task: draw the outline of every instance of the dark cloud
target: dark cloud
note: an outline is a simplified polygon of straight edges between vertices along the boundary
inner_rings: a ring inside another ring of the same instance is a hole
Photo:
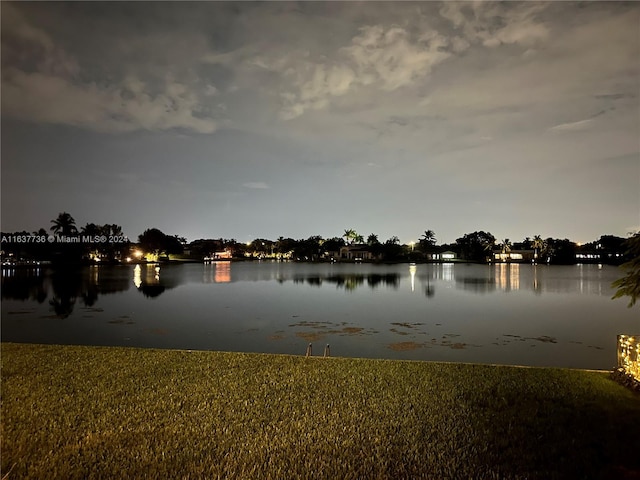
[[[185,236],[264,236],[326,234],[350,227],[409,240],[413,233],[434,228],[442,241],[454,240],[469,221],[469,229],[492,229],[496,235],[516,238],[540,231],[587,240],[601,233],[624,234],[637,218],[637,208],[615,200],[632,194],[630,182],[616,181],[617,175],[638,178],[633,165],[627,161],[607,176],[597,167],[602,195],[596,206],[588,189],[572,181],[571,170],[604,158],[633,158],[638,152],[640,68],[637,26],[640,21],[640,3],[445,2],[261,2],[2,2],[2,154],[3,228],[39,228],[60,210],[77,211],[83,222],[114,215],[132,231],[155,222],[175,231],[167,218],[179,218]],[[576,204],[586,211],[610,211],[606,226],[617,231],[602,232],[596,217],[590,226],[570,231],[564,219],[573,213],[558,204],[557,187],[569,184]],[[6,206],[9,198],[25,203],[20,213]],[[582,184],[591,188],[596,181],[581,172]],[[522,217],[531,219],[531,231],[524,231]],[[275,211],[278,227],[268,224]],[[45,203],[55,211],[42,212]]]

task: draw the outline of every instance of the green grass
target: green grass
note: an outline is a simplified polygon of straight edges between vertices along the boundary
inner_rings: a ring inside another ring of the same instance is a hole
[[[336,358],[314,358],[253,354],[90,347],[2,344],[2,367],[2,474],[12,478],[273,478],[371,479],[382,478],[615,478],[640,467],[640,397],[610,380],[606,373],[566,370]]]

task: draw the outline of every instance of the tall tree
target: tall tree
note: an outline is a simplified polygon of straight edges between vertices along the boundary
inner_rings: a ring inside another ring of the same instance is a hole
[[[479,262],[486,261],[487,255],[493,247],[495,243],[495,238],[491,233],[482,231],[477,231],[472,233],[466,234],[462,237],[456,240],[460,254],[464,258],[471,261]]]
[[[339,237],[334,237],[324,241],[323,245],[322,245],[324,250],[328,252],[339,252],[340,249],[345,243],[343,239]]]
[[[512,244],[508,238],[504,239],[500,244],[501,253],[503,254],[507,254],[511,252]]]
[[[544,249],[545,245],[545,243],[543,239],[542,239],[540,235],[535,235],[532,243],[534,250],[534,260],[537,262],[538,257],[540,252]]]
[[[82,226],[81,231],[82,235],[93,236],[91,237],[100,235],[104,232],[103,231],[101,227],[93,223],[87,223],[83,228]]]
[[[629,308],[633,306],[640,297],[640,232],[637,232],[625,242],[628,249],[626,255],[629,260],[620,267],[626,273],[623,277],[613,282],[612,286],[618,290],[614,293],[613,299],[628,296],[630,299],[628,305]]]
[[[67,212],[63,212],[58,215],[58,217],[50,222],[54,225],[50,228],[55,234],[68,235],[73,235],[78,233],[74,218]]]
[[[372,233],[368,235],[367,240],[367,244],[370,246],[376,245],[380,243],[379,240],[378,235]]]
[[[393,236],[385,241],[383,245],[380,246],[379,250],[383,256],[387,260],[393,260],[401,258],[403,254],[403,248],[400,244],[400,240],[397,236]]]
[[[419,241],[420,244],[425,246],[426,247],[431,247],[435,246],[436,241],[435,232],[432,230],[425,230]]]
[[[159,257],[165,254],[171,254],[180,253],[183,251],[183,247],[176,236],[167,235],[158,229],[152,228],[144,231],[138,238],[140,244],[144,251],[151,253]]]
[[[436,242],[435,234],[433,230],[425,230],[418,242],[419,250],[424,254],[429,254],[434,249]]]
[[[345,229],[344,233],[343,233],[342,237],[345,238],[346,243],[349,244],[353,243],[354,239],[358,235],[354,229]]]

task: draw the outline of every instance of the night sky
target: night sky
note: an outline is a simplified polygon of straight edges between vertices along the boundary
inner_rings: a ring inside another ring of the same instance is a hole
[[[244,242],[257,238],[339,236],[349,227],[366,236],[375,232],[382,241],[396,234],[404,244],[419,239],[424,230],[433,229],[440,244],[480,229],[515,242],[538,234],[588,243],[604,234],[624,236],[640,227],[640,3],[592,2],[412,3],[215,3],[121,2],[19,3],[1,2],[2,73],[1,95],[2,231],[47,229],[60,211],[70,212],[79,228],[87,223],[119,223],[131,240],[150,227],[191,239],[229,237]]]

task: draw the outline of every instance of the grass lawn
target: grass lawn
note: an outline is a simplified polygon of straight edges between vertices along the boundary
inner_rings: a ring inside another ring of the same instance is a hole
[[[337,358],[315,358],[254,354],[118,348],[2,344],[1,474],[10,478],[209,478],[276,479],[529,478],[639,478],[640,472],[640,396],[611,381],[606,373],[569,370]]]

